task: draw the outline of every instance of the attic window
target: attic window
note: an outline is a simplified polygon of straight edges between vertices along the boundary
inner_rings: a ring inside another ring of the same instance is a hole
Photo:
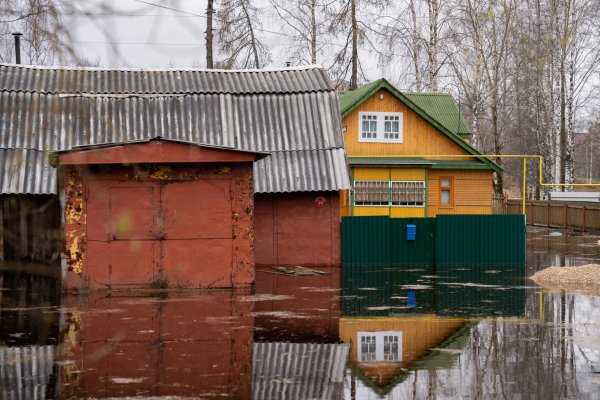
[[[403,139],[403,113],[370,112],[359,112],[359,142],[387,142],[402,143]]]

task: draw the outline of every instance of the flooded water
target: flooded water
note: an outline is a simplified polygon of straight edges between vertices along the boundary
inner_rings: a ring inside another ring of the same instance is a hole
[[[600,297],[538,289],[527,279],[535,270],[554,265],[581,265],[600,261],[600,237],[591,235],[550,236],[551,231],[535,228],[528,233],[528,266],[520,269],[492,268],[463,268],[442,270],[427,268],[352,268],[327,270],[324,276],[289,276],[272,269],[257,270],[255,293],[172,291],[137,293],[108,293],[61,297],[58,282],[50,277],[3,272],[0,294],[0,399],[69,398],[114,398],[351,399],[501,398],[512,399],[600,399]]]

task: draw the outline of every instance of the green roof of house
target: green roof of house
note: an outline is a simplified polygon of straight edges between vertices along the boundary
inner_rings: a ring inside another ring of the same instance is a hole
[[[343,119],[371,96],[381,89],[385,89],[417,114],[427,121],[468,153],[473,155],[482,156],[479,151],[463,140],[463,136],[468,136],[470,132],[464,118],[460,116],[461,123],[458,125],[458,107],[450,95],[443,93],[438,94],[432,93],[404,93],[398,90],[386,80],[382,78],[362,86],[352,91],[343,92],[339,94],[340,113]],[[502,168],[487,157],[478,158],[491,169],[498,173],[502,173]],[[451,116],[453,112],[456,119],[453,129]]]
[[[427,93],[403,92],[403,94],[440,123],[447,129],[453,133],[457,134],[463,137],[471,137],[471,131],[458,106],[453,97],[448,93]]]

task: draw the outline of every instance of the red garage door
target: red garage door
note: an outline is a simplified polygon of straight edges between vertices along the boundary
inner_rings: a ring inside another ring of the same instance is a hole
[[[92,287],[112,287],[168,283],[172,287],[177,286],[226,287],[231,286],[232,261],[231,180],[216,180],[202,181],[136,182],[89,181],[87,218],[88,252],[87,273]]]

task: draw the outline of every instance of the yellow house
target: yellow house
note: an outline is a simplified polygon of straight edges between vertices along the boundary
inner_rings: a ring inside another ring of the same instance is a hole
[[[502,173],[501,168],[469,144],[470,131],[451,95],[442,93],[402,93],[383,78],[354,90],[340,94],[340,106],[346,148],[353,186],[353,190],[342,192],[340,201],[342,216],[434,217],[439,214],[492,214],[493,172]]]

